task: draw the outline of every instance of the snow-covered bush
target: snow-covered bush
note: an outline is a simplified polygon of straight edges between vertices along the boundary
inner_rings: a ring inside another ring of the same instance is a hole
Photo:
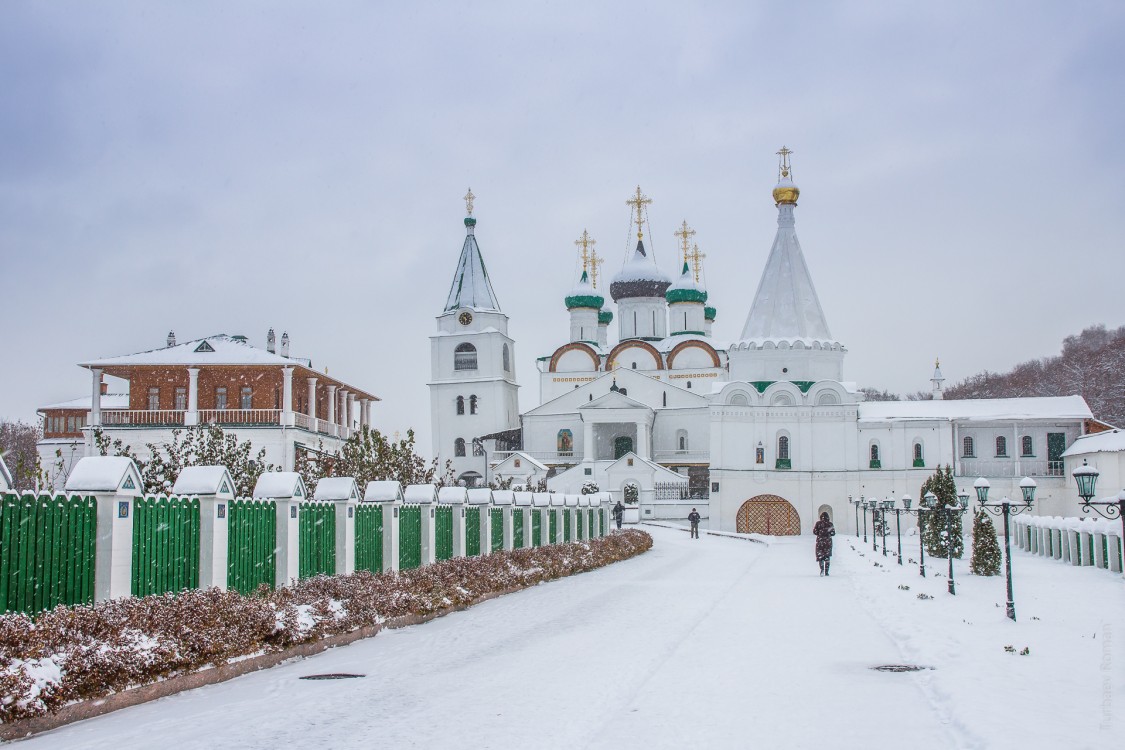
[[[486,594],[516,589],[590,570],[638,555],[652,547],[652,538],[642,531],[631,530],[591,541],[498,552],[483,557],[457,558],[399,573],[318,576],[275,591],[264,587],[251,596],[214,589],[185,591],[179,594],[120,599],[89,606],[61,607],[40,614],[34,621],[22,614],[0,615],[0,721],[6,722],[53,713],[70,702],[96,698],[170,676],[189,673],[239,657],[279,651],[298,644],[382,623],[388,618],[429,614],[447,607],[467,605]]]
[[[623,496],[625,504],[637,504],[639,501],[639,486],[633,482],[627,482],[623,488]]]
[[[600,488],[597,482],[591,480],[583,483],[581,490],[581,495],[591,495],[599,492]]]

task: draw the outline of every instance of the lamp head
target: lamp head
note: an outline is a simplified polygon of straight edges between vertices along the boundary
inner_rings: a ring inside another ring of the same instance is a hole
[[[885,510],[890,510],[894,508],[895,501],[890,498],[882,500],[882,508]]]
[[[912,503],[912,499],[909,494],[904,494],[901,499],[904,509],[909,511]]]
[[[1084,459],[1082,466],[1076,468],[1072,473],[1078,486],[1078,494],[1082,498],[1084,503],[1088,503],[1095,494],[1096,483],[1099,473],[1096,468],[1088,466],[1087,461]]]
[[[933,508],[936,506],[937,498],[936,494],[930,491],[924,495],[922,499],[923,505],[928,508]]]
[[[975,481],[973,485],[977,495],[978,502],[982,504],[986,504],[990,487],[989,481],[985,477],[980,477]]]
[[[1037,485],[1035,481],[1029,477],[1025,476],[1020,483],[1020,487],[1023,497],[1024,503],[1029,507],[1031,506],[1034,500]]]
[[[967,508],[969,501],[969,493],[963,488],[961,488],[957,496],[959,503],[955,508]]]

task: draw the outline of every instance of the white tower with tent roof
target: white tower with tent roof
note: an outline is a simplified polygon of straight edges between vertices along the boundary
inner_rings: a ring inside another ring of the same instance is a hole
[[[519,426],[519,415],[514,342],[508,335],[508,317],[501,311],[475,237],[476,220],[472,215],[474,196],[470,190],[465,196],[467,215],[464,221],[466,235],[450,290],[442,312],[437,317],[437,333],[431,337],[431,380],[430,384],[433,455],[439,460],[439,471],[444,471],[446,460],[451,462],[454,476],[470,486],[486,478],[487,458],[478,438]]]

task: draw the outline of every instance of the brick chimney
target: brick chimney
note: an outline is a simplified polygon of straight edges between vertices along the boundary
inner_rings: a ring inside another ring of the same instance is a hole
[[[166,342],[168,348],[176,346],[176,337],[174,331],[169,331]]]

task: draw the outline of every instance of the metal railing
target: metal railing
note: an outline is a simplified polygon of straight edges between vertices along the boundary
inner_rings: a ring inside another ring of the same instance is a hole
[[[582,453],[575,451],[565,452],[521,451],[517,452],[529,456],[543,463],[562,464],[573,464],[582,461]],[[506,459],[518,451],[497,451],[489,454],[488,455],[491,462],[498,463]]]
[[[710,458],[708,451],[682,450],[658,450],[654,452],[653,460],[659,463],[665,464],[688,463],[709,463]]]
[[[176,410],[101,410],[101,425],[114,427],[125,426],[179,426],[184,424],[184,411]]]
[[[654,500],[661,501],[672,501],[703,500],[709,498],[709,490],[705,487],[691,487],[686,483],[654,483]]]
[[[241,425],[280,425],[282,410],[266,409],[209,409],[198,411],[198,420],[200,424]]]
[[[1051,476],[1060,477],[1064,476],[1063,461],[1059,460],[1039,460],[1028,458],[994,459],[995,460],[962,458],[959,462],[959,474],[963,476],[984,477],[994,477]]]

